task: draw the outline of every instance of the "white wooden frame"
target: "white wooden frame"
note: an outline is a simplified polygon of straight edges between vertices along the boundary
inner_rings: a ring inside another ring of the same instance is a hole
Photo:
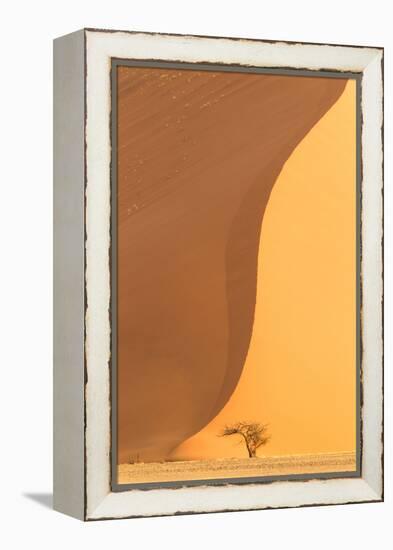
[[[383,221],[383,50],[378,48],[324,45],[93,30],[86,29],[55,40],[55,349],[55,396],[54,501],[56,509],[84,520],[285,507],[379,501],[383,499],[383,329],[382,322],[383,279],[382,256]],[[112,58],[216,63],[271,68],[326,70],[361,73],[362,147],[361,273],[362,281],[361,329],[362,333],[362,452],[361,477],[304,481],[277,481],[269,483],[221,486],[204,486],[111,492],[110,435],[110,180],[111,151],[110,146],[110,71]]]

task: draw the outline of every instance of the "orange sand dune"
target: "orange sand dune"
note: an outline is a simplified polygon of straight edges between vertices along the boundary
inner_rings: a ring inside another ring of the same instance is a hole
[[[161,460],[169,456],[179,444],[206,426],[228,402],[240,378],[248,352],[252,331],[257,289],[257,270],[261,225],[270,193],[283,166],[296,146],[342,94],[347,81],[339,79],[121,67],[119,71],[118,110],[119,114],[118,137],[118,442],[119,463],[139,455],[140,460]],[[291,207],[301,220],[309,205],[298,198],[295,180],[291,194]],[[267,323],[262,330],[261,342],[272,338],[281,350],[289,345]],[[272,374],[263,381],[264,391],[276,395],[280,390],[281,378]],[[292,272],[295,249],[292,255],[282,259],[286,270]],[[296,233],[283,216],[281,232]],[[270,359],[271,372],[279,373],[277,365]],[[275,294],[283,292],[279,286],[269,289]],[[298,248],[304,245],[300,239],[292,243]],[[285,411],[291,411],[293,404],[287,402]],[[293,323],[312,320],[292,318]],[[277,254],[280,250],[280,240],[276,240]],[[288,315],[284,306],[281,315]]]
[[[196,435],[181,445],[172,453],[172,457],[180,460],[221,457],[243,457],[246,449],[234,438],[216,437],[223,425],[245,418],[269,423],[272,440],[258,452],[265,456],[352,451],[356,448],[356,109],[356,81],[349,81],[342,96],[301,142],[286,163],[274,186],[264,217],[259,248],[257,295],[255,316],[250,347],[240,381],[232,397],[222,411]]]

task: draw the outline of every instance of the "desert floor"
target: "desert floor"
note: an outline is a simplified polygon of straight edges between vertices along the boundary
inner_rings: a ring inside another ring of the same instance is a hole
[[[189,461],[180,461],[157,463],[144,463],[122,464],[118,466],[118,483],[122,484],[150,482],[213,479],[285,475],[339,472],[348,472],[356,470],[356,454],[352,452],[283,456],[247,458],[241,459],[237,458]]]

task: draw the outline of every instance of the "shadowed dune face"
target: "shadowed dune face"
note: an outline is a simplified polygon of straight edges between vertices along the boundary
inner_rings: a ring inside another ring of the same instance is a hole
[[[262,220],[272,187],[283,165],[295,147],[341,95],[346,83],[343,79],[124,67],[118,71],[118,457],[120,463],[135,459],[156,461],[165,459],[176,446],[202,428],[222,409],[234,390],[241,374],[251,337],[256,295],[257,258]]]

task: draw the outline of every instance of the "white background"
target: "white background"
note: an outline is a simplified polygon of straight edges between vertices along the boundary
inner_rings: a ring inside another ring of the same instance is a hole
[[[390,1],[284,0],[257,1],[145,0],[141,2],[84,0],[25,1],[2,4],[0,114],[1,133],[1,216],[1,381],[0,405],[1,431],[0,543],[3,548],[124,548],[237,548],[299,548],[303,549],[391,548],[393,543],[393,504],[391,471],[392,447],[391,424],[392,300],[392,252],[385,247],[385,304],[386,490],[385,503],[285,510],[82,523],[50,510],[52,483],[52,332],[52,39],[83,27],[90,27],[229,36],[385,46],[385,163],[386,239],[391,249],[392,215],[391,167],[389,161],[392,156],[392,73],[391,60],[392,34]]]

